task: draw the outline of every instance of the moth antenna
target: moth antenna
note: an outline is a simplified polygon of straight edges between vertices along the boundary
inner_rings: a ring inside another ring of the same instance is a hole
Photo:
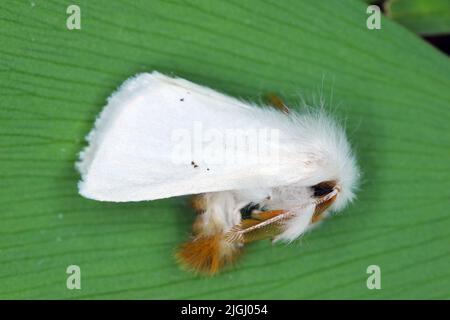
[[[227,242],[223,234],[215,234],[217,235],[205,236],[205,235],[196,237],[190,241],[183,243],[176,253],[176,257],[179,263],[186,268],[195,272],[210,275],[214,275],[226,265],[230,265],[234,262],[241,252],[241,246],[238,244]]]
[[[277,233],[279,227],[288,219],[292,217],[292,213],[284,210],[273,210],[271,211],[261,211],[255,214],[255,218],[246,219],[241,221],[241,223],[235,226],[225,234],[226,241],[230,243],[238,243],[245,244],[256,240],[260,240],[272,235],[273,233]]]
[[[244,237],[242,231],[243,230],[241,226],[240,228],[240,225],[236,225],[238,226],[235,226],[231,229],[225,234],[225,240],[231,243],[244,243]]]

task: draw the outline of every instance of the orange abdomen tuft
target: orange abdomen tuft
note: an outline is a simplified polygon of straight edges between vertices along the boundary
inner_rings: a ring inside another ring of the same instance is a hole
[[[188,242],[185,242],[178,250],[176,254],[177,260],[185,267],[193,271],[206,274],[212,275],[216,273],[226,265],[233,263],[240,253],[240,244],[230,243],[226,241],[223,233],[209,236],[199,236]]]

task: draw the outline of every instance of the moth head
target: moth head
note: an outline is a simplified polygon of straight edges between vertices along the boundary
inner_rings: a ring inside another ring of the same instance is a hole
[[[231,239],[238,239],[244,242],[248,242],[269,237],[277,241],[281,240],[289,242],[294,240],[304,233],[310,224],[319,220],[328,212],[341,210],[354,199],[359,177],[359,170],[353,153],[344,131],[334,120],[322,112],[316,112],[294,120],[304,130],[301,145],[298,149],[299,158],[304,160],[299,164],[303,171],[307,171],[306,178],[302,170],[298,181],[278,188],[279,192],[272,203],[267,207],[270,211],[252,215],[251,219],[243,220],[243,223],[230,233],[232,235]]]
[[[330,159],[328,168],[324,171],[329,175],[318,183],[311,186],[312,197],[318,201],[318,204],[316,210],[321,210],[340,211],[355,199],[355,192],[358,187],[358,183],[360,175],[355,158],[349,151],[349,152],[336,156]]]
[[[360,175],[355,158],[351,151],[347,141],[341,142],[340,149],[324,157],[325,160],[323,164],[322,171],[323,174],[318,181],[310,187],[313,198],[320,202],[319,209],[324,210],[329,209],[333,211],[340,211],[348,204],[354,200],[355,196],[355,192],[357,188]],[[332,193],[335,194],[329,200],[327,196]],[[320,200],[326,197],[327,201],[321,203]]]
[[[315,179],[311,181],[310,188],[314,199],[318,200],[335,191],[336,195],[332,197],[333,200],[327,201],[319,206],[318,210],[323,210],[340,211],[355,198],[355,192],[358,187],[358,182],[360,177],[360,173],[355,156],[353,152],[344,130],[337,122],[321,112],[311,115],[311,126],[309,130],[310,137],[308,138],[311,143],[311,154]]]

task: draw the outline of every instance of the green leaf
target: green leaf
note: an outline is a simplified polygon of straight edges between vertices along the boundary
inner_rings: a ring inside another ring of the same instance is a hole
[[[450,64],[448,58],[405,29],[383,17],[381,30],[367,30],[366,5],[359,1],[256,1],[181,1],[76,1],[81,9],[81,30],[66,29],[67,1],[33,1],[14,1],[0,4],[0,216],[0,298],[221,298],[363,298],[450,298],[450,218],[449,213],[450,191]],[[364,175],[358,200],[342,213],[333,217],[294,245],[273,245],[267,241],[251,245],[239,263],[214,278],[198,277],[180,270],[173,259],[173,249],[188,237],[194,214],[183,198],[137,203],[104,203],[83,199],[77,192],[78,175],[74,168],[78,153],[85,144],[84,139],[106,99],[125,79],[135,73],[156,70],[180,76],[235,96],[258,101],[269,91],[282,93],[291,105],[299,105],[300,97],[312,103],[321,92],[338,116],[344,120]],[[68,290],[66,269],[70,264],[81,267],[81,290]],[[367,290],[368,265],[378,265],[381,269],[381,290]]]
[[[387,0],[385,7],[387,16],[414,32],[424,35],[446,34],[450,34],[450,1],[446,0]]]

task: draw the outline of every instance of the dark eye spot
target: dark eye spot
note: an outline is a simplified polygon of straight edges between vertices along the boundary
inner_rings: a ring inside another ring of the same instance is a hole
[[[336,182],[334,181],[324,181],[326,182],[322,182],[311,187],[314,193],[314,197],[322,197],[332,192],[336,184]]]
[[[241,217],[241,219],[250,219],[253,211],[255,210],[259,210],[260,209],[260,205],[256,203],[251,202],[247,204],[247,205],[240,209]]]

